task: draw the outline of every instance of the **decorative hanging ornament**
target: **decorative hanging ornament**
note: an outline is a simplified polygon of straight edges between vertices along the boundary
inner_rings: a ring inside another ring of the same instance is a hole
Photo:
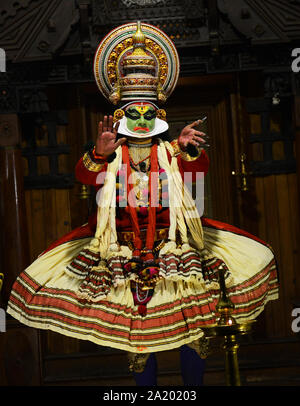
[[[165,0],[121,0],[123,4],[124,4],[128,7],[134,6],[136,5],[144,7],[149,6],[157,5],[160,3],[164,4],[165,2]]]
[[[177,51],[173,43],[165,33],[156,27],[145,23],[138,22],[123,25],[118,27],[113,30],[102,40],[97,49],[94,60],[94,74],[96,82],[103,95],[115,105],[141,100],[164,103],[171,94],[176,86],[179,74],[179,59]]]

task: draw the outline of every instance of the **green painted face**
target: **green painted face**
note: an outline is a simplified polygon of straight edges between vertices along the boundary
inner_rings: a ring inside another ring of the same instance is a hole
[[[127,119],[127,128],[131,131],[139,134],[143,134],[147,135],[148,133],[152,132],[155,126],[155,122],[156,114],[155,110],[152,106],[148,105],[132,105],[126,110],[125,115]]]

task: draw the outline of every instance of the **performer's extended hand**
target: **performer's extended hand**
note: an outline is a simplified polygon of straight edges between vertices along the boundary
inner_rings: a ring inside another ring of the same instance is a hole
[[[119,123],[113,128],[113,116],[104,116],[104,120],[99,123],[98,131],[98,135],[96,143],[96,147],[95,152],[99,155],[108,156],[112,154],[118,147],[126,141],[126,138],[122,138],[116,141],[118,126],[119,128]]]
[[[196,146],[194,147],[198,147],[202,144],[206,144],[206,140],[203,138],[208,138],[208,137],[205,133],[198,131],[193,128],[194,127],[202,123],[202,120],[197,120],[183,128],[180,135],[178,139],[178,144],[181,149],[181,150],[185,151],[189,143],[190,144]]]

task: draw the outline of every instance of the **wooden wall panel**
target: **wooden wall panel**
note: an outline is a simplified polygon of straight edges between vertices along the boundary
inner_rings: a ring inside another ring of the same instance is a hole
[[[71,221],[70,198],[68,190],[62,190],[50,189],[48,190],[27,190],[25,194],[26,198],[26,206],[28,229],[28,236],[30,251],[30,255],[31,261],[35,260],[39,254],[45,250],[50,244],[71,230]]]
[[[213,218],[236,226],[238,219],[236,214],[237,192],[234,188],[234,180],[232,174],[234,167],[234,156],[232,146],[233,140],[231,130],[230,120],[228,112],[228,98],[224,98],[211,107],[211,115],[209,123],[210,127],[211,147],[209,151],[210,163],[210,174],[212,194]]]
[[[267,331],[269,336],[286,336],[293,335],[291,328],[291,312],[295,302],[299,301],[299,281],[297,277],[299,266],[299,219],[297,215],[298,200],[297,179],[296,174],[272,175],[267,177],[255,179],[255,191],[258,203],[258,209],[260,216],[258,220],[258,236],[269,243],[273,248],[278,263],[280,283],[280,295],[279,300],[271,303],[267,307],[264,314],[264,319],[267,326]]]
[[[79,196],[81,189],[81,184],[75,181],[74,188],[68,189],[26,190],[26,204],[29,232],[30,255],[32,261],[55,240],[61,237],[72,229],[81,225],[87,221],[88,211],[88,206],[87,201],[80,200]],[[60,89],[61,98],[57,99],[56,91],[58,90],[53,88],[49,90],[49,98],[50,108],[57,110],[61,109],[68,110],[68,125],[58,125],[56,131],[57,143],[66,144],[70,146],[70,154],[66,155],[60,155],[58,159],[59,173],[75,173],[75,167],[77,162],[84,153],[84,147],[87,141],[87,135],[85,119],[86,115],[85,106],[85,100],[79,87],[73,86],[65,86]],[[38,175],[49,173],[49,164],[47,156],[38,158]],[[36,142],[38,146],[48,146],[48,137],[46,131],[36,130]],[[24,160],[24,174],[26,174],[28,161]]]
[[[273,339],[287,337],[296,338],[291,329],[291,313],[294,303],[299,303],[300,296],[298,271],[299,267],[299,203],[298,198],[299,194],[298,185],[299,180],[296,173],[264,176],[247,176],[249,191],[245,192],[238,190],[239,183],[236,177],[236,193],[238,201],[238,222],[240,227],[261,238],[272,246],[278,263],[280,283],[280,300],[269,302],[264,311],[258,318],[255,328],[255,333],[257,337]],[[236,171],[240,171],[240,153],[245,151],[247,158],[247,169],[249,172],[249,161],[263,161],[263,151],[262,144],[256,143],[250,144],[248,140],[249,134],[261,134],[261,122],[259,114],[246,114],[245,103],[246,97],[260,97],[259,78],[250,74],[246,77],[241,76],[243,92],[242,97],[239,93],[239,87],[231,97],[231,113],[233,125],[233,133]],[[273,146],[273,159],[282,159],[284,153],[282,142],[275,142]],[[280,132],[280,110],[277,115],[272,115],[270,126],[272,131]],[[248,83],[253,83],[253,88],[248,87]]]
[[[266,241],[273,249],[278,263],[280,283],[280,295],[279,300],[269,303],[262,315],[258,317],[257,333],[269,337],[286,337],[295,335],[291,329],[291,312],[296,303],[300,302],[300,290],[298,273],[299,265],[299,216],[295,213],[299,213],[298,190],[298,182],[297,173],[250,177],[248,176],[249,192],[238,192],[239,206],[239,221],[240,227]],[[247,144],[247,136],[251,133],[261,133],[260,118],[258,114],[251,114],[246,117],[242,117],[243,123],[239,123],[239,132],[235,132],[234,137],[243,135],[246,141],[245,149],[248,165],[250,160],[262,160],[262,148],[260,144]],[[273,159],[282,159],[283,147],[281,142],[273,146]],[[280,131],[279,118],[271,120],[271,130]],[[240,130],[243,125],[248,128]]]
[[[44,211],[44,215],[47,221],[45,229],[45,244],[46,248],[54,241],[59,237],[57,231],[57,217],[61,213],[57,213],[56,206],[56,191],[52,189],[42,191],[43,197]]]

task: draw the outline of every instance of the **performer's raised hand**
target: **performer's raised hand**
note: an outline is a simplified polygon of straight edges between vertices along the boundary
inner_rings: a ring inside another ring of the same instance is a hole
[[[126,141],[126,138],[122,138],[117,141],[117,134],[119,123],[113,128],[113,116],[104,116],[103,122],[101,121],[99,122],[98,131],[98,135],[96,143],[96,147],[95,151],[97,155],[108,156],[112,154],[118,147]]]
[[[202,120],[197,120],[183,128],[178,139],[178,143],[180,148],[184,151],[185,151],[188,145],[189,144],[193,145],[200,148],[201,144],[206,144],[206,139],[203,138],[208,138],[208,137],[205,133],[195,130],[194,127],[195,127],[203,122]]]

